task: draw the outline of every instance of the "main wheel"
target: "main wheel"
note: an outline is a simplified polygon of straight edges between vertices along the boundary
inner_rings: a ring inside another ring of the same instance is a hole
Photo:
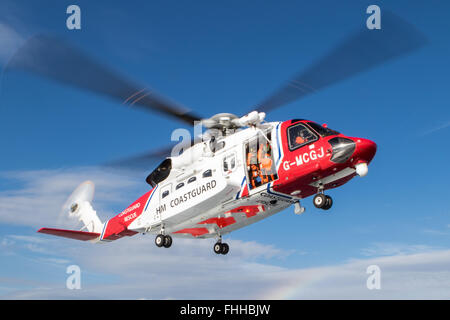
[[[323,208],[326,204],[327,203],[326,196],[323,194],[316,194],[313,199],[313,203],[316,208]]]
[[[221,254],[226,255],[229,251],[229,247],[227,243],[222,243]]]
[[[172,244],[172,237],[170,235],[166,235],[165,237],[164,235],[164,241],[163,245],[165,248],[169,248]]]
[[[326,201],[325,206],[322,207],[322,209],[327,210],[331,208],[333,203],[333,201],[331,197],[327,195],[326,197]]]
[[[161,234],[158,234],[155,239],[155,243],[157,247],[162,247],[164,245],[165,241],[165,236]]]
[[[218,242],[214,245],[213,249],[216,254],[221,254],[222,252],[222,244]]]

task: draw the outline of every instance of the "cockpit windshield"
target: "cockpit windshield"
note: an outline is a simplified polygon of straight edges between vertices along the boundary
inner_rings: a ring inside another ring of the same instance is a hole
[[[337,135],[340,133],[326,127],[324,127],[314,122],[307,122],[308,125],[322,137],[324,137],[333,135]]]

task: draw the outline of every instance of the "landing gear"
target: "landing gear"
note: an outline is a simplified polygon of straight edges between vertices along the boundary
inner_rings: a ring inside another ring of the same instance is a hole
[[[315,195],[313,199],[313,203],[315,207],[321,209],[326,210],[330,209],[333,203],[333,201],[331,197],[322,193],[318,193],[320,194]]]
[[[219,238],[217,242],[215,244],[213,248],[214,252],[217,254],[221,254],[226,255],[229,251],[229,245],[226,243],[222,243],[222,238],[220,235]]]
[[[223,243],[217,242],[214,246],[213,248],[215,253],[217,254],[221,254],[226,255],[229,251],[229,245],[227,243]]]
[[[168,235],[158,234],[155,239],[155,243],[157,247],[162,247],[169,248],[172,244],[172,237]]]

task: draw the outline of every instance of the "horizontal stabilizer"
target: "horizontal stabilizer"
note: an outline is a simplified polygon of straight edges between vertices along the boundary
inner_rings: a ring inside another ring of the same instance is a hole
[[[99,233],[80,231],[70,230],[60,229],[46,228],[42,228],[38,230],[39,233],[43,233],[62,237],[85,241],[97,239],[100,235]]]

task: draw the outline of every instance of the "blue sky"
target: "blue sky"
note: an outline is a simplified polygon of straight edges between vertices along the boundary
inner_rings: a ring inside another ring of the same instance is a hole
[[[98,184],[94,205],[103,219],[113,216],[146,191],[145,176],[126,176],[98,169],[96,165],[167,145],[172,130],[182,126],[171,119],[123,107],[117,102],[22,73],[2,73],[0,99],[0,255],[0,297],[125,298],[234,298],[273,297],[278,298],[339,297],[336,292],[345,292],[345,297],[390,298],[426,297],[449,298],[450,276],[444,262],[450,262],[450,221],[447,200],[449,193],[448,146],[450,123],[448,74],[450,50],[448,12],[450,4],[440,1],[417,2],[403,1],[353,1],[344,3],[332,1],[264,1],[193,2],[131,1],[77,1],[82,13],[82,30],[66,30],[66,9],[73,1],[4,1],[0,2],[0,62],[4,66],[9,57],[24,40],[35,34],[52,34],[62,38],[115,69],[204,116],[222,112],[242,114],[353,31],[365,26],[367,5],[376,4],[395,13],[413,24],[427,36],[429,44],[422,49],[271,112],[266,118],[274,121],[301,117],[323,123],[347,135],[367,138],[377,142],[378,151],[366,177],[356,178],[341,188],[328,192],[334,199],[333,209],[326,213],[315,210],[309,198],[304,201],[307,211],[301,216],[294,215],[293,208],[230,235],[231,253],[225,257],[213,257],[211,241],[177,241],[170,250],[161,251],[154,248],[153,237],[135,237],[105,246],[93,247],[87,244],[35,234],[37,227],[52,225],[64,200],[77,185],[88,178]],[[195,268],[228,276],[228,271],[250,276],[236,276],[221,294],[216,292],[213,276],[204,278],[193,272],[179,273],[180,253]],[[365,288],[365,267],[376,262],[385,270],[384,289],[374,293]],[[79,264],[83,271],[83,289],[76,293],[65,289],[65,268],[70,264]],[[154,280],[159,271],[157,264],[164,267],[164,281]],[[202,287],[204,294],[191,292],[192,282]],[[422,280],[410,288],[407,275]],[[144,278],[156,281],[147,287],[140,285]],[[114,296],[109,292],[116,287],[125,289]],[[134,271],[134,276],[123,275],[123,268]],[[297,286],[289,287],[289,279],[298,279]],[[433,279],[439,274],[444,276],[437,285]],[[108,267],[100,263],[98,257],[111,263]],[[269,292],[281,292],[274,297]]]

